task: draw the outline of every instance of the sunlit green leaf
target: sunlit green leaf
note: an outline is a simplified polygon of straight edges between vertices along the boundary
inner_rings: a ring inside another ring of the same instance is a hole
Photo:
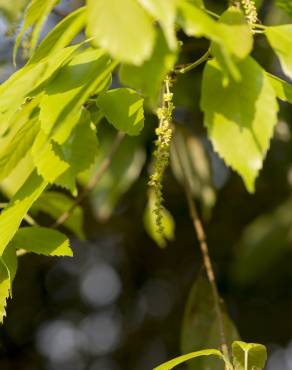
[[[133,90],[127,88],[111,89],[105,93],[100,95],[97,100],[97,105],[100,109],[108,121],[118,130],[120,130],[132,136],[138,135],[142,129],[144,125],[144,121],[143,98]]]
[[[2,256],[4,251],[8,244],[11,240],[19,227],[23,219],[32,205],[44,190],[47,186],[47,182],[42,179],[35,171],[28,179],[21,188],[15,195],[11,200],[6,208],[2,212],[0,216],[0,255]]]
[[[232,352],[233,356],[234,370],[261,370],[264,368],[267,358],[267,352],[266,347],[260,344],[249,343],[245,343],[240,341],[237,341],[232,344]]]
[[[217,357],[223,361],[224,357],[220,351],[215,349],[205,349],[207,350],[203,350],[195,352],[194,352],[178,357],[163,364],[155,368],[154,370],[168,370],[172,369],[178,365],[187,361],[191,359],[197,358],[203,356],[213,356]]]
[[[32,27],[31,37],[30,42],[30,50],[31,52],[35,49],[41,30],[46,19],[49,14],[54,7],[60,0],[31,0],[31,1],[26,10],[23,24],[15,42],[14,53],[14,60],[15,60],[18,48],[23,36],[28,29]]]
[[[243,59],[248,56],[252,49],[253,43],[253,39],[251,35],[250,27],[246,22],[244,14],[239,10],[231,6],[220,18],[222,36],[225,35],[222,42],[214,41],[211,46],[211,52],[216,58],[225,74],[226,75],[227,80],[230,74],[235,80],[240,80],[241,76],[236,64],[237,60]]]
[[[75,187],[76,189],[75,179],[78,174],[88,169],[94,162],[97,155],[98,146],[98,142],[96,134],[96,130],[94,126],[91,122],[90,116],[87,111],[83,110],[80,121],[74,129],[66,143],[65,142],[61,149],[62,153],[62,158],[69,164],[69,168],[55,181],[58,184],[67,188],[72,192],[76,192]]]
[[[248,58],[238,64],[242,79],[240,82],[231,81],[227,86],[223,86],[224,75],[220,67],[216,61],[209,61],[205,67],[203,79],[201,107],[205,114],[204,122],[208,130],[209,136],[217,153],[224,159],[226,163],[241,175],[248,190],[253,193],[255,180],[261,168],[269,146],[277,120],[277,116],[278,106],[274,90],[264,72],[262,68],[251,58]]]
[[[101,50],[96,50],[89,48],[75,56],[67,65],[60,69],[57,75],[45,89],[45,94],[40,106],[40,116],[41,126],[45,133],[50,134],[55,141],[61,144],[65,142],[69,136],[71,131],[78,122],[82,106],[92,94],[97,93],[102,90],[110,77],[111,72],[115,65],[110,60],[107,54]]]
[[[273,87],[278,98],[283,101],[288,102],[292,104],[292,84],[289,83],[283,80],[278,77],[271,74],[267,73],[267,77],[268,77],[270,82]]]
[[[0,138],[0,180],[6,178],[29,151],[39,130],[39,124],[36,107],[38,102],[32,101],[23,105],[15,114],[9,124],[10,128],[9,132],[2,138]]]
[[[292,52],[291,48],[292,32],[292,27],[291,23],[286,25],[282,25],[278,26],[268,27],[265,30],[265,34],[271,46],[275,52],[279,59],[284,73],[289,77],[292,78]]]
[[[34,226],[32,227],[24,227],[19,229],[14,236],[11,242],[12,246],[17,249],[23,249],[29,252],[51,256],[73,256],[73,252],[69,245],[69,241],[67,237],[59,231],[43,227]]]
[[[161,0],[137,0],[160,24],[162,28],[168,43],[169,47],[173,50],[177,48],[177,42],[175,32],[175,25],[177,5],[177,0],[167,0],[169,1]]]
[[[17,260],[15,248],[13,246],[9,246],[2,255],[0,259],[0,323],[2,323],[3,319],[6,314],[6,307],[7,299],[12,296],[12,285],[17,269]]]
[[[88,27],[87,32],[89,37],[93,37],[93,43],[108,51],[117,60],[131,64],[139,65],[145,60],[150,57],[154,43],[155,34],[152,19],[138,3],[136,0],[123,0],[122,9],[120,0],[107,0],[106,2],[102,0],[87,0],[87,7]]]
[[[29,61],[29,64],[33,64],[38,62],[42,59],[69,45],[74,38],[81,30],[85,25],[85,14],[86,12],[85,7],[82,7],[71,13],[55,26],[43,40],[37,48]]]

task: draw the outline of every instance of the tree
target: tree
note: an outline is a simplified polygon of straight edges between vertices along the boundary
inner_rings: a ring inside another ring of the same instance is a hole
[[[278,119],[279,105],[277,99],[292,104],[292,88],[289,83],[265,70],[251,54],[255,40],[263,36],[276,54],[286,78],[292,78],[292,59],[289,44],[292,33],[291,24],[265,26],[260,23],[255,2],[251,0],[233,0],[220,16],[206,8],[202,1],[127,0],[123,2],[123,16],[119,0],[88,0],[85,5],[68,14],[38,43],[41,30],[49,13],[56,10],[57,0],[32,0],[25,9],[24,20],[15,42],[14,59],[16,64],[19,46],[23,40],[23,50],[28,56],[27,63],[0,86],[1,124],[0,176],[2,193],[8,200],[0,216],[1,290],[0,310],[2,319],[17,269],[18,257],[29,252],[54,256],[72,256],[68,235],[56,229],[63,226],[78,237],[84,236],[81,226],[82,203],[98,185],[114,160],[118,163],[109,187],[111,194],[106,205],[98,210],[101,217],[108,218],[120,194],[138,177],[145,162],[145,153],[141,143],[145,118],[150,123],[156,115],[158,120],[147,194],[148,200],[144,215],[145,229],[158,246],[163,247],[174,237],[174,219],[164,205],[163,188],[165,173],[170,162],[175,176],[184,189],[191,218],[200,246],[208,282],[200,277],[196,283],[189,304],[209,290],[215,314],[213,318],[216,343],[209,344],[222,348],[192,353],[166,363],[157,369],[170,369],[181,362],[200,355],[214,355],[224,360],[226,369],[263,369],[267,353],[264,346],[240,342],[235,327],[222,305],[200,214],[207,216],[214,202],[214,189],[208,184],[210,175],[208,165],[202,170],[193,151],[200,150],[205,161],[204,149],[191,132],[175,122],[176,92],[180,79],[203,65],[200,107],[204,115],[204,125],[214,149],[227,165],[241,176],[248,192],[255,192],[255,182],[263,165]],[[192,38],[209,40],[206,50],[196,61],[187,62],[184,47]],[[129,170],[135,159],[137,164],[136,173],[129,183],[115,180]],[[56,219],[50,227],[39,224],[38,215],[41,211]],[[184,350],[193,344],[186,323],[184,331]],[[116,158],[121,145],[130,149],[130,153]],[[291,13],[290,2],[277,1],[278,5]],[[103,127],[106,121],[118,132],[113,137],[113,131]],[[233,359],[229,355],[232,341]],[[197,209],[196,201],[200,203],[202,211]],[[9,15],[11,8],[3,6]],[[285,219],[285,227],[291,223]]]

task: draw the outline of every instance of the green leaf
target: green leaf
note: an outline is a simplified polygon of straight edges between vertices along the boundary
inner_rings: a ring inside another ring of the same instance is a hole
[[[39,124],[37,112],[35,112],[38,101],[32,101],[23,105],[15,114],[9,124],[10,128],[9,132],[2,138],[0,138],[0,180],[2,180],[8,176],[16,166],[30,150],[36,136],[39,130]]]
[[[177,0],[167,0],[169,1],[161,0],[138,0],[139,3],[159,22],[162,28],[169,47],[170,49],[175,50],[177,46],[177,43],[175,31],[175,25],[177,5]]]
[[[147,205],[144,212],[144,223],[145,229],[151,238],[155,241],[158,246],[162,248],[166,247],[168,241],[174,240],[175,234],[175,223],[173,218],[169,211],[164,207],[162,208],[161,212],[162,220],[161,220],[163,228],[163,234],[159,233],[157,230],[156,218],[154,213],[155,205],[155,196],[152,190],[149,194],[148,204]]]
[[[189,294],[183,318],[181,342],[182,353],[186,353],[204,348],[220,348],[221,341],[220,330],[220,324],[217,316],[212,292],[212,288],[204,273],[200,273],[193,285]],[[211,357],[203,357],[189,362],[187,367],[191,370],[206,370],[204,369],[220,370],[224,370],[224,364]],[[231,347],[232,342],[239,339],[239,335],[235,326],[228,314],[223,303],[221,309],[224,325],[227,346]]]
[[[215,149],[225,162],[242,176],[248,191],[253,192],[255,180],[263,164],[277,120],[278,106],[274,90],[265,74],[264,70],[250,57],[237,64],[242,78],[241,82],[230,81],[229,86],[223,86],[224,74],[216,61],[209,61],[205,68],[203,76],[201,107],[204,113],[204,122],[208,130],[209,137]]]
[[[32,27],[31,37],[30,42],[30,52],[32,53],[36,46],[41,30],[46,19],[49,14],[54,7],[60,0],[31,0],[31,1],[26,10],[23,24],[19,33],[16,39],[13,53],[14,57],[14,61],[15,61],[19,45],[26,31],[31,27]]]
[[[2,256],[5,249],[13,237],[31,206],[45,189],[47,185],[47,182],[37,175],[36,171],[34,171],[18,192],[15,195],[11,200],[6,208],[2,212],[0,216],[0,255]]]
[[[133,90],[127,88],[111,89],[105,93],[100,95],[97,100],[97,105],[104,115],[109,122],[118,130],[120,130],[131,136],[139,135],[144,125],[144,121],[143,98]]]
[[[243,285],[247,285],[259,280],[265,274],[271,274],[273,268],[285,255],[290,248],[289,240],[291,231],[292,217],[291,209],[292,205],[292,199],[290,198],[283,203],[272,212],[267,214],[263,214],[256,218],[245,227],[235,248],[237,252],[236,258],[233,264],[232,271],[233,278],[235,282]]]
[[[191,359],[192,359],[203,356],[215,356],[224,361],[224,357],[220,351],[215,349],[205,349],[207,350],[203,350],[195,352],[194,352],[178,357],[163,364],[155,368],[154,370],[168,370],[172,369],[176,366]]]
[[[252,36],[249,28],[242,13],[238,10],[231,8],[224,13],[219,23],[209,16],[202,10],[195,6],[185,1],[179,3],[180,13],[179,22],[185,32],[188,36],[205,37],[209,39],[213,42],[212,47],[212,52],[231,74],[235,80],[240,80],[240,75],[235,65],[233,58],[236,60],[245,58],[251,52],[253,41]]]
[[[106,170],[91,195],[91,203],[96,216],[103,221],[107,220],[112,214],[120,199],[130,188],[140,175],[146,158],[145,151],[140,142],[139,138],[135,137],[126,136],[120,145],[107,171]],[[90,180],[110,153],[116,132],[108,125],[99,128],[100,141],[97,159],[95,165],[88,171],[80,175],[78,179],[84,187]]]
[[[292,52],[291,48],[292,32],[292,27],[291,23],[286,25],[282,25],[278,26],[268,27],[265,30],[265,34],[271,46],[275,52],[279,59],[284,73],[289,77],[292,78]]]
[[[42,193],[38,200],[33,204],[31,211],[33,215],[39,212],[43,212],[49,215],[54,219],[57,220],[59,217],[70,209],[71,209],[74,204],[74,200],[65,195],[65,194],[53,191],[47,191]],[[80,206],[76,206],[70,215],[68,219],[64,222],[64,226],[75,234],[78,238],[83,239],[85,238],[83,230],[84,218],[83,211]]]
[[[292,1],[290,0],[276,0],[275,2],[277,6],[285,11],[288,15],[292,17]]]
[[[45,94],[40,105],[40,116],[41,126],[45,133],[50,134],[54,140],[60,144],[64,143],[69,136],[74,126],[78,123],[82,106],[92,94],[95,94],[103,90],[108,81],[112,70],[115,66],[110,60],[107,54],[101,50],[95,50],[90,48],[81,52],[72,59],[67,65],[60,69],[57,75],[45,88]]]
[[[73,256],[73,252],[69,245],[69,241],[67,237],[59,231],[43,227],[35,226],[31,227],[24,227],[19,229],[14,236],[10,244],[17,249],[23,249],[27,251],[48,256]]]
[[[237,341],[232,344],[232,352],[233,356],[234,370],[261,370],[264,368],[267,358],[267,354],[266,347],[262,345],[258,344],[241,342],[242,341]]]
[[[16,274],[18,262],[17,260],[15,248],[11,246],[8,246],[0,259],[0,323],[2,323],[3,319],[6,314],[6,303],[9,296],[12,297],[12,285],[14,278]]]
[[[268,77],[270,82],[273,87],[278,98],[281,100],[292,104],[292,84],[289,83],[279,78],[278,77],[266,72],[267,77]]]
[[[87,0],[87,12],[88,22],[87,33],[89,37],[93,37],[93,43],[97,46],[99,46],[106,50],[116,59],[122,62],[138,65],[142,64],[142,62],[150,57],[153,48],[155,35],[153,23],[151,18],[136,0],[123,0],[122,9],[120,0],[107,0],[106,2],[102,0]],[[126,16],[121,16],[122,11]]]
[[[85,19],[86,11],[85,7],[82,7],[71,13],[55,26],[42,41],[39,45],[30,59],[28,64],[32,64],[37,63],[44,58],[49,56],[55,53],[68,45],[82,29],[85,25],[86,17]]]
[[[13,22],[18,19],[25,7],[28,2],[28,0],[13,0],[15,1],[0,0],[0,14],[5,16],[10,22]]]
[[[72,132],[67,142],[62,145],[61,149],[62,153],[62,158],[71,166],[54,182],[69,189],[74,193],[76,188],[75,179],[78,174],[88,169],[94,162],[96,158],[98,150],[98,142],[96,134],[96,130],[93,124],[91,124],[91,118],[89,113],[83,109],[80,121]]]
[[[43,92],[44,85],[49,82],[51,78],[53,78],[57,70],[71,58],[73,53],[81,46],[79,45],[74,46],[59,50],[48,57],[44,58],[36,64],[32,62],[27,64],[21,69],[15,73],[6,81],[0,86],[0,99],[1,103],[0,120],[1,122],[0,135],[5,134],[9,127],[9,123],[12,117],[22,104],[24,104],[30,99],[39,95]]]
[[[236,64],[238,60],[246,58],[252,50],[253,43],[253,39],[251,34],[250,27],[246,22],[246,18],[242,12],[236,8],[231,7],[223,13],[219,20],[221,24],[221,31],[223,36],[224,43],[213,42],[211,45],[211,51],[219,63],[226,76],[227,81],[230,75],[236,80],[240,80],[241,77]]]
[[[121,67],[119,76],[122,83],[141,91],[145,97],[149,97],[152,105],[156,107],[158,101],[162,82],[168,73],[173,68],[177,58],[177,53],[170,50],[162,33],[159,29],[158,31],[155,46],[152,54],[149,60],[145,61],[142,65],[138,67],[124,64]]]
[[[185,173],[192,192],[193,196],[200,200],[202,206],[202,210],[204,218],[208,218],[210,216],[210,212],[216,201],[216,195],[212,183],[211,166],[210,168],[209,158],[203,145],[200,139],[191,133],[191,131],[177,124],[170,148],[171,160],[171,168],[178,182],[184,185],[184,177],[176,153],[175,144],[178,149]]]
[[[69,164],[64,160],[63,155],[62,148],[59,144],[52,140],[41,130],[40,130],[32,148],[32,154],[35,166],[36,166],[38,174],[44,178],[48,183],[52,183],[60,176],[69,168]]]

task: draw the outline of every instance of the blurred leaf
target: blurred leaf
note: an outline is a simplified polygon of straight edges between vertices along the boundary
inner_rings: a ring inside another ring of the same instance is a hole
[[[164,33],[169,47],[170,49],[175,50],[177,46],[177,43],[175,29],[175,25],[177,5],[177,0],[167,0],[169,1],[161,0],[138,0],[139,3],[159,22]]]
[[[215,304],[212,293],[212,289],[209,282],[203,273],[202,272],[194,283],[189,295],[186,306],[183,319],[181,344],[183,353],[186,353],[204,348],[219,348],[221,343],[220,338],[220,329],[218,320],[215,309]],[[191,361],[188,366],[190,370],[206,370],[204,369],[221,370],[225,369],[223,364],[209,357],[196,360],[197,361]],[[224,306],[222,303],[221,308],[223,315],[226,337],[228,346],[231,346],[232,342],[239,339],[239,336],[236,328],[226,311]]]
[[[131,137],[127,136],[120,145],[114,157],[108,170],[103,175],[94,191],[91,194],[91,198],[94,210],[98,218],[106,221],[111,215],[118,202],[124,193],[126,193],[136,180],[138,179],[145,161],[145,152],[138,138]],[[114,131],[107,132],[103,126],[99,131],[102,135],[100,137],[100,144],[97,159],[95,164],[91,170],[79,176],[80,181],[83,185],[87,184],[90,178],[98,169],[100,165],[109,154],[114,138]]]
[[[176,366],[191,359],[193,359],[199,357],[203,357],[208,356],[206,357],[213,356],[220,358],[218,359],[224,360],[224,357],[220,351],[215,349],[205,349],[207,350],[203,350],[195,352],[194,352],[178,357],[163,364],[155,368],[154,370],[168,370],[172,369]]]
[[[139,135],[144,125],[144,121],[143,98],[134,90],[126,88],[119,88],[110,90],[100,95],[97,100],[97,105],[107,119],[116,129],[124,132],[129,135],[134,136]]]
[[[174,145],[177,146],[180,156],[193,196],[201,201],[203,210],[204,217],[208,218],[210,216],[210,212],[216,201],[216,194],[212,185],[211,170],[208,157],[204,147],[200,140],[187,129],[181,126],[176,125],[174,137],[171,146],[171,168],[177,180],[183,185],[184,179],[176,154],[176,150],[174,149]]]
[[[266,73],[268,78],[269,78],[270,82],[274,89],[278,98],[283,101],[288,102],[292,104],[292,85],[285,81],[279,78],[278,77],[268,73]]]
[[[292,17],[292,1],[290,0],[275,0],[276,5],[280,8],[284,10],[288,15]]]
[[[290,241],[292,221],[292,200],[290,199],[281,205],[273,213],[261,215],[253,221],[245,228],[236,248],[238,250],[238,254],[233,266],[233,276],[236,281],[244,284],[256,281],[261,275],[269,270],[290,247]]]
[[[122,9],[120,0],[91,0],[87,0],[87,10],[88,24],[87,31],[88,37],[92,37],[94,44],[106,50],[116,59],[122,62],[138,65],[142,64],[151,54],[153,48],[155,36],[153,22],[151,18],[136,0],[123,0]],[[127,16],[125,17],[121,16],[121,10]]]
[[[278,106],[274,90],[265,74],[264,70],[250,57],[237,64],[243,79],[239,82],[230,81],[228,86],[223,86],[224,73],[216,61],[210,61],[206,64],[203,77],[201,107],[204,112],[204,122],[208,130],[209,136],[217,153],[224,159],[226,163],[241,175],[249,192],[254,192],[255,180],[261,168],[272,138],[277,119]]]
[[[280,61],[283,71],[288,77],[292,78],[292,52],[291,48],[292,32],[292,24],[284,25],[269,27],[265,28],[265,34],[271,46],[278,57]]]
[[[239,341],[237,341],[232,344],[233,359],[235,370],[261,370],[264,368],[267,358],[267,351],[265,346],[258,344],[250,343],[246,343]]]
[[[2,323],[3,319],[6,314],[6,302],[9,297],[12,297],[12,285],[14,278],[16,274],[18,262],[17,260],[15,248],[11,246],[8,246],[0,259],[0,323]]]
[[[54,7],[60,0],[31,0],[31,1],[26,10],[24,17],[24,21],[19,33],[16,39],[15,44],[13,55],[15,60],[19,45],[26,31],[30,28],[32,28],[30,42],[30,54],[35,49],[41,30],[46,19],[51,11]]]
[[[1,232],[0,237],[0,255],[2,256],[4,251],[8,244],[11,240],[19,227],[23,219],[32,205],[44,190],[47,185],[47,182],[37,175],[35,170],[20,189],[11,200],[6,208],[2,212],[0,216],[0,228]]]
[[[59,231],[43,227],[35,226],[31,227],[24,227],[20,228],[14,236],[10,244],[17,249],[23,249],[27,251],[48,256],[73,256],[73,253],[69,245],[69,241],[67,237]]]
[[[155,241],[158,246],[162,248],[166,247],[167,241],[171,241],[174,240],[175,234],[175,223],[173,218],[169,211],[163,206],[161,212],[162,220],[163,234],[159,233],[157,230],[156,217],[154,213],[155,205],[155,195],[153,191],[150,191],[148,197],[148,203],[145,209],[144,216],[144,225],[145,229],[151,238]]]
[[[7,0],[0,0],[0,14],[2,13],[9,21],[13,22],[19,18],[22,12],[27,4],[29,0],[15,0],[11,1]]]
[[[56,220],[64,213],[70,209],[71,209],[75,201],[64,194],[58,192],[52,191],[48,191],[43,193],[40,197],[34,204],[32,209],[32,213],[43,212],[49,215]],[[79,239],[84,239],[83,226],[84,221],[83,212],[82,208],[78,205],[72,212],[69,217],[64,223],[64,226],[74,233]]]
[[[162,83],[167,74],[174,66],[177,57],[176,52],[171,51],[167,45],[164,37],[161,31],[158,30],[155,46],[151,57],[140,66],[138,67],[125,64],[121,66],[120,73],[120,80],[124,85],[128,85],[142,92],[146,97],[150,98],[150,104],[155,107],[159,98],[159,95]]]

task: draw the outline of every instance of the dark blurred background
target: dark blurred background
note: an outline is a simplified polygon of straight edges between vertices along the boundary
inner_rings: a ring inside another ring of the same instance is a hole
[[[101,182],[92,196],[83,204],[86,241],[79,241],[72,237],[75,258],[50,258],[33,255],[21,256],[12,299],[8,305],[8,315],[0,331],[0,370],[149,370],[164,361],[180,354],[181,330],[186,300],[202,266],[199,247],[190,220],[182,188],[170,168],[166,176],[165,185],[166,208],[170,210],[176,222],[175,240],[162,250],[153,242],[144,230],[143,215],[147,199],[147,186],[155,120],[149,112],[142,139],[130,139],[120,149],[119,158],[126,158],[124,168],[116,161]],[[292,107],[282,103],[276,132],[253,195],[248,194],[240,177],[229,171],[213,151],[203,126],[199,102],[202,66],[186,76],[179,77],[175,87],[175,118],[180,128],[193,138],[192,148],[197,168],[194,190],[205,225],[220,292],[242,339],[267,345],[269,350],[268,370],[292,370],[292,174],[292,147],[291,137]],[[12,50],[15,34],[18,28],[24,0],[0,0],[0,7],[3,11],[0,20],[0,74],[2,82],[15,70],[12,64]],[[263,36],[257,35],[254,56],[268,71],[283,77],[279,64]],[[290,23],[292,19],[270,1],[265,1],[260,12],[261,21],[266,24]],[[181,62],[193,61],[205,52],[208,45],[206,40],[186,39],[182,33],[183,47]],[[57,12],[51,14],[44,30],[43,36],[67,13],[80,5],[80,1],[61,1]],[[224,1],[208,1],[209,8],[220,13],[223,9]],[[103,123],[104,131],[100,130],[102,143],[103,132],[110,136],[113,132]],[[50,225],[51,220],[40,214],[39,222]],[[118,85],[118,78],[114,78],[114,84]],[[26,57],[25,47],[21,56]]]

